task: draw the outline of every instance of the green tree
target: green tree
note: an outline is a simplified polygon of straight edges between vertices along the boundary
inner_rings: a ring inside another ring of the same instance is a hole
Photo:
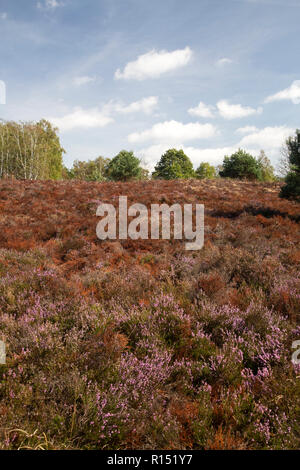
[[[289,137],[286,141],[286,147],[287,151],[290,170],[285,179],[285,185],[281,189],[280,196],[286,198],[294,199],[300,202],[300,132],[297,128],[295,137]]]
[[[293,171],[288,174],[285,179],[285,184],[281,189],[280,193],[280,197],[290,199],[294,199],[300,202],[300,172]]]
[[[200,179],[212,179],[216,178],[216,171],[215,167],[211,165],[207,162],[202,162],[197,169],[195,173],[196,173],[196,177]]]
[[[144,168],[141,168],[141,172],[139,178],[137,179],[143,180],[147,180],[151,179],[149,170]]]
[[[57,129],[53,127],[47,120],[41,120],[37,122],[16,122],[12,121],[0,123],[0,177],[13,176],[18,179],[60,179],[62,174],[62,156],[65,151],[61,146],[57,133]]]
[[[44,155],[43,162],[44,166],[42,174],[38,177],[45,179],[52,179],[56,180],[61,179],[62,175],[63,164],[62,159],[62,155],[66,151],[61,147],[59,138],[57,134],[58,129],[53,127],[48,120],[43,119],[36,124],[40,134],[39,141],[40,139],[39,148],[40,152]]]
[[[282,146],[280,150],[280,158],[279,160],[277,169],[280,176],[280,179],[284,179],[291,170],[292,170],[291,165],[289,159],[289,150],[285,142]]]
[[[131,151],[122,150],[121,152],[110,161],[107,167],[107,175],[109,179],[116,181],[128,181],[132,179],[141,179],[142,169],[140,165],[140,160],[134,156],[133,152]]]
[[[223,163],[223,168],[219,173],[221,177],[237,178],[242,179],[251,179],[249,180],[258,179],[262,180],[262,169],[257,159],[250,154],[241,149],[237,149],[239,150],[230,156],[225,156]]]
[[[259,156],[257,160],[260,166],[261,172],[261,177],[262,181],[270,182],[275,181],[276,178],[274,174],[274,169],[269,159],[263,150],[261,150]]]
[[[63,165],[62,170],[62,180],[69,180],[74,179],[74,175],[72,169],[68,169],[65,165]]]
[[[67,179],[72,179],[90,181],[106,181],[106,175],[107,169],[110,159],[99,156],[99,157],[94,160],[83,161],[75,160],[70,171],[65,169],[64,174]]]
[[[160,160],[155,167],[155,171],[152,173],[153,178],[158,179],[166,179],[166,180],[191,178],[195,176],[192,163],[186,154],[182,150],[172,149],[168,149],[162,156]]]

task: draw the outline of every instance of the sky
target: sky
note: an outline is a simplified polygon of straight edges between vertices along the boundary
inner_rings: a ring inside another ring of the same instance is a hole
[[[45,118],[58,127],[62,145],[65,149],[64,164],[70,168],[74,160],[89,160],[102,156],[112,158],[122,149],[131,150],[140,158],[145,167],[152,169],[165,151],[170,148],[182,148],[192,161],[196,169],[202,161],[216,165],[221,164],[224,156],[242,148],[257,156],[262,148],[276,167],[284,140],[299,128],[300,94],[300,0],[25,0],[0,0],[0,118],[4,120],[35,121]]]

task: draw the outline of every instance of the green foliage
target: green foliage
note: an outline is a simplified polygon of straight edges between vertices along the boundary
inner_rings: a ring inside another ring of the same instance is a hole
[[[59,138],[57,134],[57,129],[53,127],[48,121],[43,119],[37,123],[38,128],[40,133],[40,142],[41,150],[45,152],[44,171],[44,178],[56,180],[61,179],[63,166],[62,161],[62,155],[66,151],[61,147]]]
[[[51,123],[43,119],[38,122],[22,122],[18,123],[12,121],[0,123],[0,178],[7,177],[14,177],[18,179],[60,179],[62,175],[62,155],[65,151],[61,146],[57,133],[57,129],[52,126]]]
[[[160,160],[156,166],[155,165],[155,170],[152,175],[154,179],[166,179],[166,180],[191,178],[195,176],[192,163],[186,154],[182,150],[172,149],[168,149],[162,156]]]
[[[286,184],[282,187],[280,194],[281,197],[285,198],[289,198],[298,200],[300,203],[300,172],[298,171],[299,172],[294,171],[289,173],[286,178],[285,181]]]
[[[73,172],[72,169],[68,169],[65,165],[63,165],[62,170],[62,180],[69,180],[74,178]]]
[[[110,161],[107,167],[107,175],[110,180],[119,181],[128,181],[132,179],[140,179],[142,174],[142,169],[140,165],[140,160],[136,157],[134,155],[132,151],[123,150]]]
[[[107,168],[110,161],[111,160],[100,156],[94,160],[82,161],[76,160],[73,164],[72,170],[65,169],[64,174],[65,179],[72,179],[90,181],[105,181],[106,177]]]
[[[139,177],[136,179],[143,180],[148,180],[152,177],[150,177],[150,173],[149,170],[145,169],[146,168],[141,168],[141,171]]]
[[[286,141],[286,147],[290,169],[290,170],[285,179],[285,186],[282,187],[280,194],[281,197],[294,199],[300,202],[300,131],[296,129],[296,135],[293,137],[289,137]]]
[[[259,178],[263,181],[270,182],[275,181],[276,178],[274,174],[274,169],[269,159],[263,150],[261,150],[260,154],[257,160],[260,166],[261,172],[261,178]]]
[[[221,177],[237,178],[242,179],[248,179],[253,180],[257,179],[262,180],[262,172],[261,165],[256,158],[251,155],[240,148],[239,150],[230,156],[225,156],[223,163],[223,170],[219,172]]]
[[[286,145],[288,150],[289,160],[291,167],[294,171],[296,171],[300,172],[300,154],[299,150],[300,146],[300,130],[296,129],[296,135],[293,137],[289,137],[286,142]]]
[[[200,179],[214,179],[216,176],[216,171],[215,167],[211,165],[207,162],[202,162],[197,169],[195,173],[196,173],[196,177]]]

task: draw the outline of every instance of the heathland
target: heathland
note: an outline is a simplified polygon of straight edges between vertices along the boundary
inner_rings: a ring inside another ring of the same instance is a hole
[[[299,203],[279,198],[280,183],[266,183],[224,179],[206,180],[191,179],[174,181],[101,182],[0,180],[0,339],[5,342],[7,350],[6,365],[0,365],[0,449],[294,449],[299,447],[300,366],[292,361],[293,343],[300,339],[299,313],[300,309],[300,218]],[[128,204],[139,202],[148,206],[152,203],[196,203],[205,205],[205,244],[200,251],[186,252],[184,240],[144,240],[100,241],[96,234],[96,208],[101,203],[117,204],[119,195],[128,196]]]

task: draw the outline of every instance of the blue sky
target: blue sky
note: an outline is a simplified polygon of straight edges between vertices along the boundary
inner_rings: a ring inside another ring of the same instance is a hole
[[[256,154],[263,148],[275,166],[283,140],[299,126],[300,92],[299,32],[300,28],[300,0],[137,0],[0,0],[0,80],[6,84],[6,104],[0,104],[0,118],[8,120],[36,120],[47,118],[60,128],[61,142],[67,152],[63,159],[69,168],[75,159],[84,160],[93,159],[98,156],[113,157],[122,149],[133,150],[149,168],[153,168],[163,152],[170,147],[183,148],[197,167],[202,160],[218,165],[226,155],[241,147]]]

